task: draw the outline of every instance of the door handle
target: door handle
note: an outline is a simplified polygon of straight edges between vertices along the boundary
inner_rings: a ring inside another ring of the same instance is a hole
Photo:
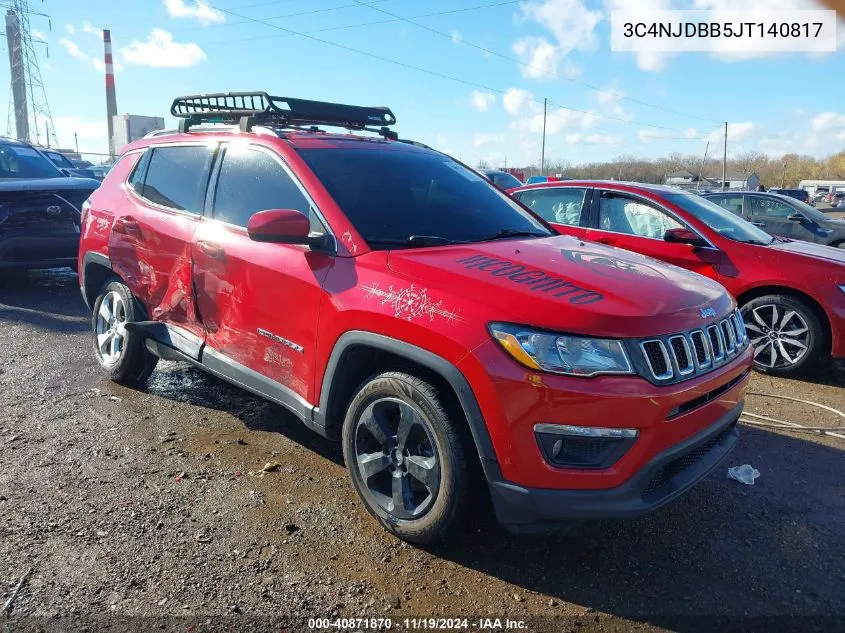
[[[609,246],[613,246],[614,241],[610,238],[597,238],[595,241],[601,244],[607,245]]]
[[[215,243],[203,240],[197,242],[198,249],[204,253],[214,259],[222,259],[225,255],[225,250],[219,245]]]

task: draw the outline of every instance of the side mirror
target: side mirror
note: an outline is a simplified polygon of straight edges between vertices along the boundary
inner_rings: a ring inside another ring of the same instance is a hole
[[[248,235],[254,241],[263,242],[312,245],[314,239],[309,237],[310,227],[310,222],[307,216],[299,211],[287,209],[275,209],[257,212],[249,218],[247,226]]]
[[[787,220],[793,222],[802,222],[806,220],[805,216],[804,216],[800,213],[793,213],[793,214],[788,215]]]
[[[667,229],[664,234],[663,238],[665,242],[688,244],[696,247],[705,245],[705,243],[697,233],[691,230],[683,228],[679,228],[675,229]]]

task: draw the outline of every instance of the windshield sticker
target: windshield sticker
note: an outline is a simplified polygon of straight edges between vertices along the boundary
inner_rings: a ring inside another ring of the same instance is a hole
[[[411,285],[405,288],[395,289],[391,284],[386,291],[379,287],[378,282],[363,288],[369,298],[380,299],[381,305],[389,305],[394,311],[396,317],[410,321],[416,318],[427,316],[431,322],[436,316],[442,317],[451,323],[464,320],[455,312],[447,310],[442,307],[442,299],[435,302],[428,297],[427,289]]]
[[[28,157],[35,157],[37,158],[41,156],[35,149],[27,147],[21,146],[22,147],[13,146],[11,148],[14,153],[19,156]]]
[[[511,261],[483,255],[475,255],[455,261],[468,269],[477,269],[493,276],[508,279],[513,282],[529,286],[532,292],[539,292],[551,293],[554,298],[568,297],[569,303],[578,305],[595,303],[604,300],[604,295],[598,292],[580,287],[564,279]]]

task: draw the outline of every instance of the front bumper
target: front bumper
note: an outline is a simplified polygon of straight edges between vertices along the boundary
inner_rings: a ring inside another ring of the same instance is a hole
[[[607,490],[558,490],[524,487],[504,481],[488,481],[489,487],[497,518],[504,528],[515,533],[533,533],[549,531],[562,524],[573,521],[596,519],[619,519],[636,517],[650,512],[678,497],[714,469],[736,444],[739,436],[736,426],[744,405],[742,401],[705,430],[655,456],[646,466],[622,485]]]
[[[77,232],[67,234],[45,235],[40,236],[18,235],[0,237],[0,268],[15,268],[28,269],[62,267],[76,267],[80,236]]]

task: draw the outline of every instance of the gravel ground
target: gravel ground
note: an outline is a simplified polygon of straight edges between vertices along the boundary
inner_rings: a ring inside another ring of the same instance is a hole
[[[26,570],[33,570],[0,623],[0,631],[118,631],[307,630],[309,617],[389,617],[395,625],[410,617],[465,617],[480,630],[478,618],[509,618],[537,631],[749,630],[845,630],[845,440],[743,427],[741,443],[724,465],[750,463],[763,473],[752,488],[727,480],[721,467],[687,495],[656,514],[636,521],[590,523],[558,536],[519,538],[499,532],[483,503],[470,521],[464,539],[426,551],[403,544],[382,530],[360,508],[348,482],[339,447],[310,433],[284,410],[179,363],[161,363],[145,390],[131,390],[100,377],[90,351],[88,315],[71,272],[51,271],[0,279],[0,597],[5,604]],[[826,368],[812,381],[798,382],[754,376],[752,391],[808,399],[845,411],[843,377]],[[841,425],[833,414],[802,404],[749,395],[747,410],[815,426]],[[263,465],[275,462],[279,470],[262,472]]]

